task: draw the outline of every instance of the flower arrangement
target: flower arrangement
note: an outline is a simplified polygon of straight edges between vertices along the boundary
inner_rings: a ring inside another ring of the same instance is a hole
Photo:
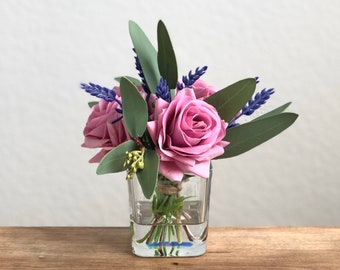
[[[218,91],[218,90],[201,79],[207,70],[205,66],[190,72],[179,81],[177,70],[177,62],[168,32],[163,22],[159,21],[157,29],[158,50],[156,50],[141,28],[135,22],[129,21],[129,30],[135,54],[135,64],[138,71],[139,79],[128,76],[118,77],[119,86],[110,89],[93,83],[81,84],[81,88],[92,95],[98,97],[99,101],[89,103],[91,110],[84,132],[85,140],[82,147],[102,148],[89,162],[99,162],[97,173],[102,174],[127,171],[127,179],[131,179],[136,175],[144,195],[147,199],[153,199],[153,203],[169,200],[169,195],[155,192],[158,180],[167,181],[171,187],[178,185],[191,174],[205,178],[209,177],[211,163],[213,159],[229,158],[244,153],[275,136],[290,126],[297,119],[297,114],[284,112],[290,103],[284,105],[243,124],[238,123],[239,118],[249,116],[266,102],[274,92],[273,88],[263,90],[254,95],[256,86],[259,82],[257,78],[249,78],[241,80]],[[180,214],[181,204],[186,198],[178,195],[166,214],[176,219]],[[165,234],[151,229],[140,242],[161,240],[159,235]],[[180,233],[175,229],[167,229],[169,235],[176,233],[180,243]],[[156,207],[154,218],[154,225],[158,220],[160,209]]]

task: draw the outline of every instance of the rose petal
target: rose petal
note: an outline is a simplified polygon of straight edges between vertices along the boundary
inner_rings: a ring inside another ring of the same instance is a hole
[[[89,160],[89,163],[99,163],[104,156],[109,152],[109,150],[101,149],[100,152],[99,152],[93,157]]]
[[[196,166],[189,167],[183,166],[182,165],[177,163],[177,164],[181,169],[182,170],[188,170],[188,169],[190,170],[185,172],[189,173],[190,172],[195,174],[203,178],[208,178],[210,173],[210,160],[205,160],[207,161],[198,162],[194,165]]]
[[[227,124],[220,118],[215,108],[202,100],[197,100],[193,89],[185,88],[178,92],[174,99],[169,103],[159,100],[156,101],[154,121],[150,121],[147,126],[150,136],[155,144],[156,150],[160,158],[160,172],[171,180],[179,181],[184,173],[191,172],[204,177],[209,177],[210,160],[224,153],[224,148],[228,143],[222,141],[225,136]]]
[[[181,181],[183,178],[184,174],[182,170],[173,162],[160,162],[159,168],[159,172],[166,177],[171,180],[176,181]]]

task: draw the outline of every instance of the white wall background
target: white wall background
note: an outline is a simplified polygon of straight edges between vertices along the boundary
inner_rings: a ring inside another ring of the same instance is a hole
[[[87,102],[93,99],[79,88],[79,83],[91,81],[110,87],[114,85],[113,77],[124,74],[136,75],[127,24],[130,18],[139,23],[152,40],[156,41],[156,26],[158,19],[162,19],[168,27],[177,55],[180,74],[184,74],[198,66],[208,65],[209,69],[204,79],[220,88],[247,77],[260,76],[260,87],[276,87],[276,93],[265,108],[267,110],[292,100],[291,110],[301,114],[295,125],[273,140],[241,156],[231,159],[215,162],[211,204],[211,225],[340,225],[340,143],[339,139],[340,97],[340,1],[282,0],[278,1],[262,0],[213,1],[199,0],[143,1],[21,0],[1,0],[0,5],[0,125],[0,225],[13,225],[128,226],[127,186],[123,174],[100,176],[95,175],[96,166],[86,163],[95,152],[79,147],[83,140],[82,130],[89,113]]]

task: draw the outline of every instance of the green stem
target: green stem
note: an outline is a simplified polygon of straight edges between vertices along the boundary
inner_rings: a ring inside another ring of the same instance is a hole
[[[161,216],[157,216],[154,220],[152,224],[152,227],[147,234],[147,235],[140,240],[138,240],[139,243],[143,243],[147,237],[146,243],[149,244],[150,244],[151,240],[152,240],[153,234],[155,230],[157,227],[157,223],[160,217]],[[140,241],[142,242],[139,242]]]
[[[182,189],[169,180],[163,177],[161,181],[161,185],[155,192],[152,202],[152,210],[154,217],[150,229],[145,236],[137,241],[139,243],[144,243],[149,244],[167,241],[172,242],[174,237],[176,240],[180,245],[183,241],[182,225],[189,240],[192,241],[193,239],[186,225],[182,224],[183,206],[183,202],[189,197],[180,196],[179,192]],[[160,255],[167,253],[166,247],[161,244],[159,248],[157,249]]]
[[[193,237],[192,237],[191,233],[190,233],[188,228],[187,225],[183,225],[183,228],[188,238],[188,240],[192,242],[193,241],[194,241]]]

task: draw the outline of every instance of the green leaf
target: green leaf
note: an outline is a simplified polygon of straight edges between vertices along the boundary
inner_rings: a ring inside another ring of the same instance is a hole
[[[158,56],[157,54],[158,61],[158,65],[161,76],[166,80],[168,85],[170,89],[175,89],[177,85],[178,76],[177,67],[177,63],[175,53],[168,32],[164,23],[160,20],[158,23],[157,31],[158,47]]]
[[[218,159],[223,158],[227,158],[239,155],[259,145],[277,135],[294,123],[298,116],[297,114],[293,113],[283,113],[271,116],[256,121],[252,121],[229,129],[227,129],[225,140],[231,143],[225,147],[225,151],[223,155],[219,156]]]
[[[154,150],[155,148],[155,146],[149,133],[147,129],[146,129],[142,137],[140,137],[140,139],[142,143],[146,148]]]
[[[129,76],[123,76],[126,78],[131,81],[134,85],[139,86],[143,85],[142,84],[140,80],[136,78]],[[114,79],[120,83],[120,79],[123,77],[115,77]]]
[[[120,90],[122,99],[123,119],[126,128],[131,136],[135,138],[137,137],[141,137],[145,131],[148,118],[148,113],[147,106],[146,102],[134,84],[129,80],[125,77],[120,78]]]
[[[126,151],[130,151],[134,150],[138,147],[137,146],[135,142],[131,140],[125,142],[114,148],[103,157],[97,168],[97,169],[96,173],[100,175],[103,174],[119,172],[123,171],[127,169],[124,165],[126,158]]]
[[[159,158],[157,154],[154,150],[146,149],[144,153],[144,169],[142,170],[138,170],[136,174],[139,182],[141,186],[144,196],[149,199],[152,195],[156,186],[158,176]]]
[[[88,102],[88,106],[91,108],[97,104],[98,104],[98,101],[90,101],[92,102]]]
[[[133,21],[129,21],[129,28],[130,36],[132,40],[133,44],[141,65],[146,81],[149,87],[151,92],[155,93],[160,80],[160,73],[158,68],[157,53],[150,41],[140,27]]]
[[[255,90],[256,86],[256,80],[252,78],[248,78],[237,82],[217,92],[205,99],[206,102],[214,106],[218,112],[221,118],[228,122],[233,119],[236,115],[249,100],[252,96]]]
[[[258,117],[252,120],[253,121],[259,120],[270,116],[276,115],[283,112],[286,108],[288,108],[291,103],[292,102],[289,102],[273,110]]]

